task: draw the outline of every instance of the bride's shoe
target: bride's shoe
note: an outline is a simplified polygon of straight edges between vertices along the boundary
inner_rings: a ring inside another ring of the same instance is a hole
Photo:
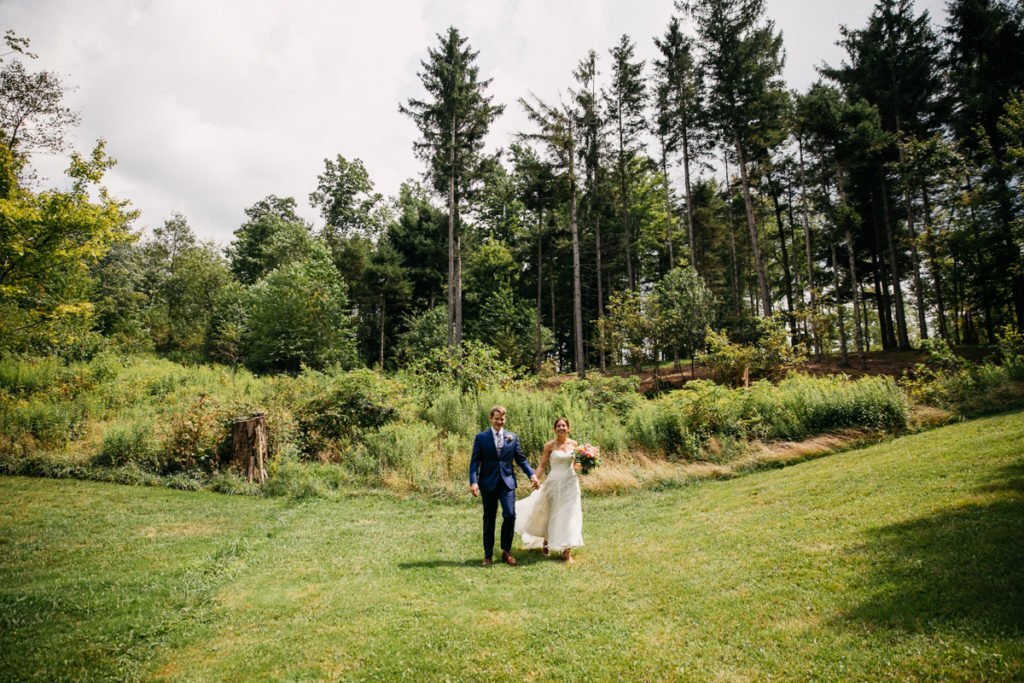
[[[549,550],[547,540],[545,539],[543,543],[542,551],[542,555],[547,556],[549,555]]]
[[[563,558],[568,565],[574,564],[574,558],[572,557],[571,550],[568,549],[563,552]]]

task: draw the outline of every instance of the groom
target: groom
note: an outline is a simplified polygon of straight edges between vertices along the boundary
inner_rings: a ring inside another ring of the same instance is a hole
[[[491,428],[476,435],[473,445],[469,474],[470,491],[474,497],[481,497],[483,505],[483,524],[484,566],[491,566],[495,532],[495,517],[499,503],[502,510],[502,522],[500,543],[502,560],[511,566],[516,566],[516,559],[510,554],[515,525],[515,497],[516,481],[513,465],[513,459],[527,475],[534,489],[539,488],[539,480],[529,465],[515,434],[504,430],[507,409],[498,404],[490,409]]]

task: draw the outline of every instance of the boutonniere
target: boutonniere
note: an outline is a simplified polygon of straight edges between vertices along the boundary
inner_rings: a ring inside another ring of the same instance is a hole
[[[506,444],[511,443],[512,441],[512,436],[507,434],[505,436],[505,440]]]

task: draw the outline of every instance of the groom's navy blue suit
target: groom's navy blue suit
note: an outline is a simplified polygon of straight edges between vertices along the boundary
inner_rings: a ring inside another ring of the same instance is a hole
[[[473,445],[469,473],[469,485],[478,484],[483,505],[483,543],[486,558],[491,558],[493,553],[496,511],[500,503],[503,518],[501,533],[500,546],[503,551],[510,552],[514,534],[515,516],[515,497],[516,481],[513,464],[518,464],[528,477],[534,477],[534,472],[527,461],[517,437],[514,433],[505,431],[500,450],[496,447],[494,431],[490,428],[476,435]]]

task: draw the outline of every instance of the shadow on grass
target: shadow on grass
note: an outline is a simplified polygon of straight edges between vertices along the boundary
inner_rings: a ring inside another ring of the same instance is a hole
[[[993,499],[944,510],[929,516],[875,530],[870,540],[855,552],[865,554],[873,565],[863,588],[871,597],[842,616],[841,621],[857,621],[879,626],[918,632],[950,627],[963,627],[991,635],[1014,635],[1024,633],[1024,462],[1001,468],[991,481],[978,488],[978,492]]]
[[[440,559],[398,563],[398,568],[403,570],[416,569],[433,569],[450,568],[479,569],[483,570],[488,569],[482,566],[482,557],[464,560],[448,560]],[[538,552],[533,552],[513,549],[513,554],[517,561],[517,567],[506,567],[511,570],[541,562],[552,561],[551,559],[542,555]],[[491,568],[506,568],[499,555],[496,554]]]

